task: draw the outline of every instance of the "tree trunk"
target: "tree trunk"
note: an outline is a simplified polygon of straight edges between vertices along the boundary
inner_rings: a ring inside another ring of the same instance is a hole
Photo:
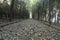
[[[51,4],[50,0],[49,1],[49,21],[48,19],[49,23],[50,25],[51,23]]]
[[[12,0],[11,3],[10,11],[9,16],[10,17],[9,20],[12,21],[12,16],[14,4],[14,0]]]
[[[39,11],[38,12],[38,21],[40,17]]]

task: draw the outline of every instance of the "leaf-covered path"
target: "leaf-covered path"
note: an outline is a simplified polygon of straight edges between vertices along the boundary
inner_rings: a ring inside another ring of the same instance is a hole
[[[5,28],[0,28],[0,40],[4,39],[5,40],[60,40],[60,31],[57,31],[57,30],[46,25],[36,20],[30,19],[26,19],[28,20],[22,20],[24,21],[20,22],[3,27]]]

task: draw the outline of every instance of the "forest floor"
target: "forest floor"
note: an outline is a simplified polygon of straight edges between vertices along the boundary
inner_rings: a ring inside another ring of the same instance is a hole
[[[0,19],[0,27],[1,27],[11,24],[21,21],[23,19],[12,19],[12,21],[10,21],[7,19]]]
[[[39,21],[31,19],[28,19],[20,21],[17,23],[13,23],[15,24],[8,25],[2,28],[0,28],[0,40],[60,40],[60,30],[58,30],[52,27],[46,25]]]

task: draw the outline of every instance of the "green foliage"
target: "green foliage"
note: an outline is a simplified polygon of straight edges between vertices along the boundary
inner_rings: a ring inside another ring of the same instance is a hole
[[[0,8],[2,8],[6,7],[6,4],[5,3],[1,3],[0,6]]]
[[[5,3],[1,3],[0,6],[1,11],[6,12],[8,12],[9,6],[9,5]]]
[[[36,3],[40,1],[41,0],[27,0],[29,1],[25,0],[23,1],[26,3],[26,7],[28,10],[32,10],[32,9],[36,4]]]

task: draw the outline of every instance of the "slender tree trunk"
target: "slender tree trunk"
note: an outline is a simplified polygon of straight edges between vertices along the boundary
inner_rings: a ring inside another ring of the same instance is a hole
[[[38,21],[40,17],[39,11],[38,12]]]
[[[10,17],[9,20],[12,21],[12,16],[14,4],[14,0],[12,0],[11,3],[10,11],[9,16]]]
[[[48,19],[50,25],[51,23],[51,0],[49,0],[49,21]]]
[[[2,13],[0,11],[0,19],[2,19]]]
[[[3,15],[2,11],[2,8],[0,8],[0,19],[2,19],[2,13]]]

